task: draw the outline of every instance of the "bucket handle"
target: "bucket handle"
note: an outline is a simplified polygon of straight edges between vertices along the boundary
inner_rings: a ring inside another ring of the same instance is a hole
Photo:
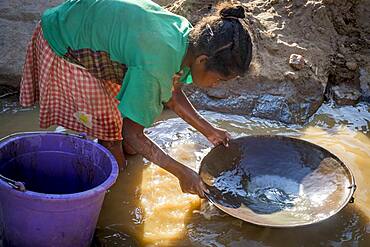
[[[353,189],[353,194],[355,192],[357,188],[356,184],[355,184],[348,186],[348,189]],[[354,203],[355,199],[353,195],[352,195],[349,201],[349,203]]]
[[[6,177],[0,174],[0,180],[2,180],[12,187],[13,188],[19,191],[23,192],[27,191],[26,190],[25,186],[23,182],[13,180]]]

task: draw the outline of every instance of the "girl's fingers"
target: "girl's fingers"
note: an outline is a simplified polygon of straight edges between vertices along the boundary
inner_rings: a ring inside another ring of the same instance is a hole
[[[229,137],[225,137],[222,141],[221,143],[226,147],[230,146],[229,145],[230,138]]]
[[[229,138],[226,137],[223,141],[223,145],[226,147],[230,146],[229,145]]]
[[[204,193],[209,193],[209,190],[208,189],[202,181],[201,183],[201,187],[202,191],[206,192]]]
[[[226,132],[227,139],[230,140],[232,137],[230,133],[228,132]]]
[[[198,192],[199,197],[201,198],[205,198],[205,195],[203,190],[201,188]]]

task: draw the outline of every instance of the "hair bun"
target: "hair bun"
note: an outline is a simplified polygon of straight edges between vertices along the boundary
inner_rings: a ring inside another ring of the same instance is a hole
[[[231,5],[224,6],[219,12],[219,16],[220,14],[221,18],[245,18],[245,10],[243,6],[241,5],[235,5],[229,4]]]

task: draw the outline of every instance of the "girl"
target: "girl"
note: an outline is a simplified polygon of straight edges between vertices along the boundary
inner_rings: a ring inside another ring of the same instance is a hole
[[[93,137],[98,138],[99,142],[112,152],[121,168],[125,162],[124,152],[131,154],[138,153],[176,176],[179,180],[183,192],[194,193],[204,198],[204,186],[198,176],[194,171],[174,160],[144,134],[144,128],[151,126],[166,105],[216,145],[222,144],[226,145],[230,137],[226,131],[213,126],[198,114],[181,89],[181,84],[194,82],[199,87],[212,87],[219,83],[243,75],[247,70],[251,61],[252,45],[244,20],[244,9],[241,5],[221,4],[217,14],[205,18],[193,28],[189,21],[164,9],[150,0],[68,0],[58,6],[47,10],[42,15],[41,24],[37,26],[28,48],[21,86],[20,102],[24,107],[40,102],[40,127],[46,128],[52,125],[59,125],[78,132],[84,132]]]

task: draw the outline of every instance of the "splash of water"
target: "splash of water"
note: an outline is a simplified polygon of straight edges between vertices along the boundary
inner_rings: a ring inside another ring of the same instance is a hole
[[[327,128],[333,127],[337,127],[343,125],[352,130],[359,130],[365,133],[369,132],[370,126],[370,106],[368,103],[362,102],[354,106],[345,106],[337,107],[334,103],[330,102],[331,103],[322,104],[318,110],[310,119],[311,125],[316,125]],[[329,123],[332,122],[332,124]]]

